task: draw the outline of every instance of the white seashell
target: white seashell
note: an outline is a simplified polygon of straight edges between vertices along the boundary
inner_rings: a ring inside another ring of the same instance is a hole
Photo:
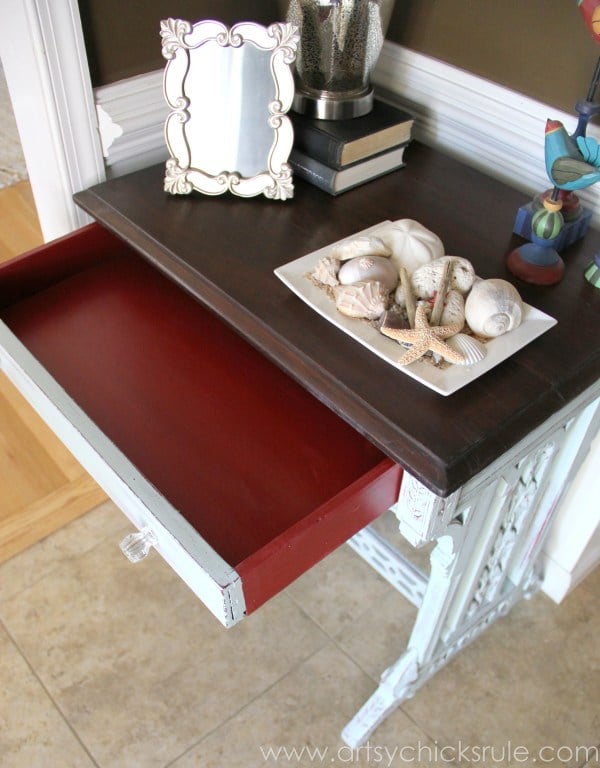
[[[464,365],[473,365],[483,360],[487,353],[487,349],[485,345],[476,339],[466,334],[459,333],[445,340],[447,345],[464,355],[464,361],[457,364]]]
[[[523,316],[523,302],[517,290],[512,284],[505,280],[497,278],[478,280],[473,286],[465,302],[465,313],[466,321],[473,332],[484,337],[497,337],[519,326]]]
[[[394,302],[401,307],[405,307],[406,303],[404,289],[401,283],[399,283],[394,294]]]
[[[407,270],[409,275],[420,266],[434,259],[444,255],[445,251],[442,241],[438,236],[416,221],[409,219],[402,219],[394,222],[379,231],[379,235],[382,240],[391,251],[391,258],[397,266],[398,272],[402,266]]]
[[[446,255],[436,259],[420,267],[411,274],[411,281],[415,294],[421,298],[432,298],[439,288],[446,263],[452,259],[452,270],[450,278],[449,288],[456,290],[464,294],[470,290],[475,280],[475,272],[472,264],[465,258]]]
[[[377,281],[355,283],[350,285],[339,285],[334,288],[334,292],[337,310],[346,316],[358,318],[366,318],[372,320],[379,318],[387,308],[389,301],[389,293],[382,284]]]
[[[312,274],[312,277],[319,282],[325,285],[334,286],[339,284],[339,280],[337,276],[340,264],[339,260],[329,256],[324,256],[317,264]]]
[[[344,261],[362,256],[376,256],[389,257],[391,253],[389,247],[385,244],[381,238],[374,236],[361,236],[356,238],[344,241],[334,246],[331,251],[331,256],[340,260]]]
[[[354,258],[343,263],[340,268],[337,277],[340,283],[345,285],[363,281],[375,280],[380,282],[385,286],[388,291],[394,290],[399,280],[399,276],[395,266],[388,258],[377,256],[364,256]]]
[[[439,324],[443,326],[452,325],[456,323],[460,323],[464,325],[465,319],[464,299],[462,294],[458,291],[454,290],[449,290],[446,296],[444,305]]]

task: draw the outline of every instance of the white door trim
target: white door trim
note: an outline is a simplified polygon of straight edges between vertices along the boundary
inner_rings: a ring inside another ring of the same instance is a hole
[[[5,29],[0,39],[0,53],[43,234],[46,242],[84,225],[90,219],[71,201],[73,193],[105,179],[105,171],[100,142],[93,94],[78,7],[76,0],[4,0],[1,14]]]

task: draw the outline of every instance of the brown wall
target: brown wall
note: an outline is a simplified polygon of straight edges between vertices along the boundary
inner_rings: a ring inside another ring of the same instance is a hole
[[[486,78],[550,105],[571,112],[577,99],[585,97],[600,49],[591,37],[574,0],[397,0],[387,37],[391,40]],[[145,0],[142,4],[125,0],[79,0],[93,82],[97,86],[163,67],[165,62],[160,53],[160,19],[172,17],[196,21],[202,18],[216,18],[228,24],[243,20],[251,20],[266,24],[279,19],[277,0]]]
[[[241,21],[254,21],[265,24],[278,20],[277,0],[183,0],[144,0],[140,2],[129,0],[79,0],[79,5],[93,85],[98,86],[161,68],[166,64],[161,54],[160,31],[160,21],[169,17],[185,19],[194,22],[203,18],[215,18],[229,25]]]
[[[405,46],[474,73],[545,103],[571,112],[577,99],[585,98],[600,50],[590,34],[575,0],[397,0],[387,37]]]

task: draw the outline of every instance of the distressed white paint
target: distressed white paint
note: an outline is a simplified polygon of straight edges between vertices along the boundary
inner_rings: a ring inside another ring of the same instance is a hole
[[[529,435],[447,500],[438,498],[405,473],[396,510],[402,533],[409,532],[415,547],[435,540],[429,579],[406,650],[383,674],[378,688],[343,731],[344,741],[353,748],[363,744],[378,725],[454,656],[498,618],[506,614],[517,601],[532,594],[540,585],[540,551],[561,498],[584,460],[600,423],[600,386],[599,382]]]
[[[370,527],[366,527],[353,536],[347,543],[382,576],[418,608],[422,603],[427,584],[427,576],[400,552],[384,537]]]
[[[221,558],[199,534],[139,472],[136,468],[98,428],[37,361],[4,324],[0,322],[0,368],[94,479],[102,487],[138,530],[150,528],[156,540],[156,550],[224,625],[231,626],[245,616],[245,607],[240,578],[233,568]]]

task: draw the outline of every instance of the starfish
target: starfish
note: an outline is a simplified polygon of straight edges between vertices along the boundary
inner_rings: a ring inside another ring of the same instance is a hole
[[[425,305],[419,304],[416,309],[414,329],[401,329],[382,326],[380,330],[383,334],[399,342],[411,343],[411,347],[404,354],[398,362],[403,365],[407,365],[419,359],[429,351],[436,352],[449,362],[454,363],[464,363],[464,355],[445,343],[444,339],[451,337],[461,330],[461,324],[457,323],[446,326],[429,326]]]

